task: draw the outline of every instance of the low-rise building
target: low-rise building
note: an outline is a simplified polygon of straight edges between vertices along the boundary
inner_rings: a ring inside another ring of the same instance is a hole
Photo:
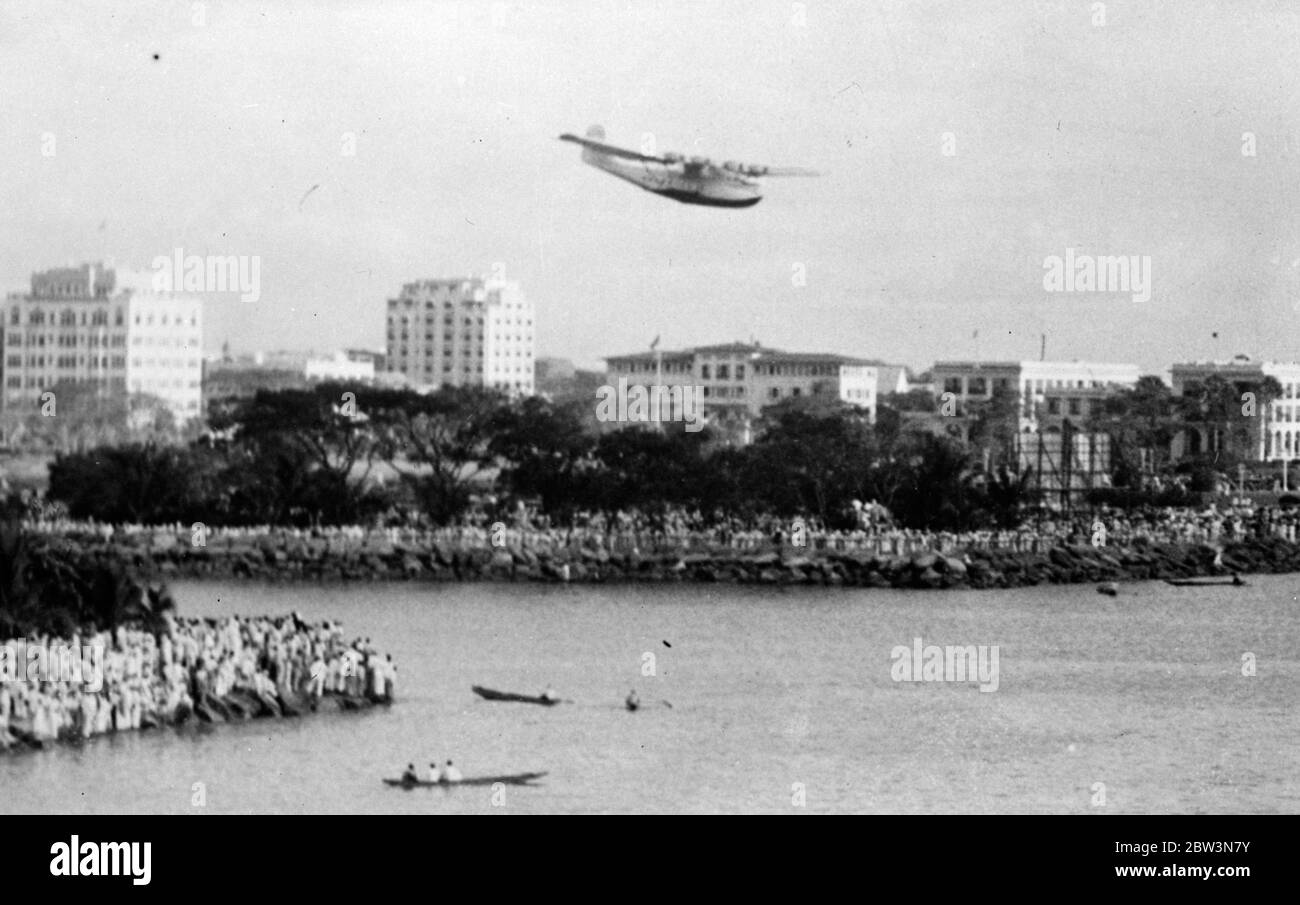
[[[1235,385],[1243,393],[1266,377],[1273,377],[1281,387],[1281,395],[1265,406],[1258,400],[1263,417],[1251,457],[1259,461],[1279,461],[1300,458],[1300,363],[1258,360],[1238,354],[1232,360],[1176,363],[1171,368],[1171,383],[1174,395],[1183,396],[1189,384],[1202,383],[1210,376],[1217,376]],[[1212,426],[1188,425],[1173,442],[1171,454],[1175,459],[1207,452],[1214,441]]]
[[[608,357],[606,375],[611,387],[621,379],[631,386],[691,386],[700,388],[706,422],[718,427],[738,427],[742,442],[751,438],[747,427],[767,407],[790,399],[809,398],[846,403],[864,410],[874,423],[877,401],[877,363],[864,359],[828,353],[799,353],[767,348],[757,343],[738,342],[676,350],[655,350]]]
[[[1008,362],[940,361],[932,369],[933,383],[938,399],[956,402],[956,415],[966,414],[970,403],[990,400],[999,389],[1014,392],[1022,431],[1036,431],[1040,419],[1061,417],[1086,418],[1100,399],[1121,389],[1134,386],[1140,375],[1138,365],[1128,364],[1070,361],[1014,361]]]

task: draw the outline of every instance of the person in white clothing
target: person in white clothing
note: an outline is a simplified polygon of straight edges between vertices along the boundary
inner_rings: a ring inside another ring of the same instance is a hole
[[[441,781],[448,783],[455,783],[461,781],[463,777],[459,769],[454,766],[450,758],[446,763],[446,765],[442,772]]]

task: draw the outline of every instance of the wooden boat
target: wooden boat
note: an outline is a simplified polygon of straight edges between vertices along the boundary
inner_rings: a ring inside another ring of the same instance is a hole
[[[488,786],[500,783],[507,785],[528,785],[546,775],[546,772],[530,772],[515,774],[466,778],[455,782],[419,780],[415,781],[399,779],[384,778],[383,782],[387,785],[400,787],[408,789],[421,788],[450,788],[458,786]]]
[[[1173,586],[1187,587],[1206,586],[1246,586],[1246,583],[1236,576],[1228,577],[1197,578],[1191,579],[1165,579],[1166,583]]]
[[[539,696],[531,696],[497,691],[476,685],[472,687],[473,692],[486,700],[537,704],[544,706],[553,706],[560,702],[555,699],[550,699]]]

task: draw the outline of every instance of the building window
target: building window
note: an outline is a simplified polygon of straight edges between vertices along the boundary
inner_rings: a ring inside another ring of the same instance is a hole
[[[1052,398],[1047,400],[1048,414],[1053,416],[1060,415],[1060,398]]]
[[[707,364],[703,364],[701,367],[701,379],[710,379],[710,366]]]
[[[1070,415],[1077,416],[1081,414],[1081,400],[1077,398],[1070,398],[1068,401],[1068,410]]]
[[[949,377],[944,379],[944,391],[950,393],[957,394],[961,394],[961,377]]]

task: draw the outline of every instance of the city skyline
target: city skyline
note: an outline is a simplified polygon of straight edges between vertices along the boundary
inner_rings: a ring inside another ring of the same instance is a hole
[[[152,4],[125,10],[10,4],[2,13],[0,73],[29,88],[0,102],[19,135],[0,151],[4,195],[16,223],[0,247],[0,287],[19,291],[33,269],[106,257],[140,267],[181,247],[199,254],[261,257],[261,298],[209,297],[207,348],[249,349],[275,335],[287,349],[384,345],[384,302],[411,280],[504,271],[537,305],[537,353],[592,367],[617,350],[738,339],[896,361],[921,370],[939,359],[1033,360],[1047,334],[1046,359],[1134,361],[1148,374],[1185,359],[1293,359],[1300,277],[1294,121],[1278,111],[1297,109],[1289,66],[1300,48],[1294,14],[1271,3],[1105,6],[1102,25],[1089,5],[1042,3],[973,9],[952,5],[864,9],[783,3],[687,11],[648,4],[575,11],[523,3],[402,5],[377,13],[363,5]],[[697,209],[672,203],[593,172],[557,135],[601,122],[614,144],[822,170],[821,178],[774,184],[752,210]],[[1073,253],[1149,260],[1150,301],[1134,303],[1131,292],[1045,292],[1046,261]]]

